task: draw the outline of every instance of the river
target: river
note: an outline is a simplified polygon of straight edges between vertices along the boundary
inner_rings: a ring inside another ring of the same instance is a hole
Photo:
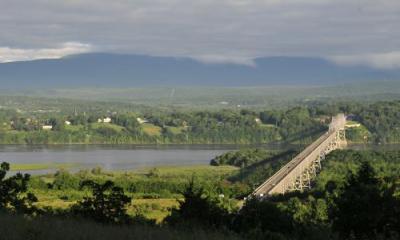
[[[96,167],[100,167],[106,170],[128,170],[161,166],[171,166],[202,165],[209,164],[210,160],[216,156],[229,151],[247,147],[242,145],[159,145],[155,146],[151,145],[32,145],[0,145],[0,162],[6,162],[20,166],[24,166],[28,168],[30,164],[35,170],[29,169],[21,170],[21,172],[33,174],[42,174],[56,171],[58,167],[54,166],[67,166],[72,171],[76,171],[80,169],[90,169]],[[278,145],[273,145],[271,146],[263,146],[263,148],[272,149],[281,149],[285,147]]]
[[[21,171],[32,174],[42,174],[56,171],[59,167],[68,165],[68,169],[72,171],[76,171],[80,169],[90,169],[96,167],[100,167],[108,171],[115,170],[129,170],[161,166],[205,165],[216,156],[229,151],[249,147],[244,145],[137,145],[35,145],[31,146],[23,145],[0,145],[0,162],[7,162],[21,166],[26,166],[28,169]],[[367,145],[353,144],[349,148],[360,150],[370,149],[381,150],[395,150],[400,148],[400,144],[390,145]],[[269,149],[281,150],[291,148],[296,148],[296,146],[282,145],[263,145],[258,147]],[[28,165],[33,165],[34,170],[30,169]]]

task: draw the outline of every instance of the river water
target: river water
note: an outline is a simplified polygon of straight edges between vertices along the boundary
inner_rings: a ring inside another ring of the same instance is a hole
[[[8,162],[11,164],[40,164],[56,166],[60,166],[64,164],[69,164],[69,169],[75,171],[82,169],[90,169],[96,167],[100,167],[106,170],[129,170],[161,166],[205,165],[216,156],[229,151],[256,146],[232,145],[160,145],[156,146],[148,145],[49,145],[36,145],[32,146],[20,145],[0,145],[0,162]],[[400,149],[400,145],[351,145],[350,148],[359,150],[372,149],[394,150]],[[263,145],[258,147],[266,149],[282,150],[290,148],[300,148],[299,146],[279,145]],[[33,170],[24,170],[23,172],[34,174],[42,174],[56,171],[58,167]]]
[[[11,164],[25,165],[30,164],[56,165],[60,166],[68,164],[70,170],[75,171],[81,169],[90,169],[96,167],[100,167],[106,170],[128,170],[160,166],[206,165],[216,156],[229,151],[249,147],[241,145],[160,145],[156,146],[148,145],[48,145],[36,145],[32,146],[20,145],[0,145],[0,162],[7,162]],[[58,167],[54,168],[50,168],[34,170],[25,170],[21,172],[33,174],[42,174],[56,171]],[[286,147],[281,145],[261,146],[267,149],[282,149]]]

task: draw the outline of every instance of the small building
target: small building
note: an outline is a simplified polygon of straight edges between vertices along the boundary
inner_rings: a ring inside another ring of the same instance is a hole
[[[71,125],[71,122],[69,121],[65,121],[65,125]]]
[[[257,124],[261,124],[261,119],[260,118],[256,118],[254,119]]]
[[[107,118],[100,118],[98,119],[98,123],[111,123],[112,119],[109,117],[105,117]]]
[[[53,128],[53,126],[51,125],[43,125],[42,128],[44,130],[52,130]]]
[[[138,117],[138,118],[135,119],[141,124],[146,123],[150,122],[148,120],[143,118],[143,119]]]
[[[103,123],[111,123],[112,119],[109,117],[107,117],[103,119]]]
[[[348,128],[356,128],[361,126],[361,124],[360,123],[352,122],[348,122],[350,123],[346,123],[345,127]]]

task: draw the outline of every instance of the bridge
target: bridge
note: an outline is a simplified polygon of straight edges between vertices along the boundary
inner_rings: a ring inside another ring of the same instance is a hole
[[[324,160],[326,155],[332,151],[346,146],[345,129],[346,119],[344,114],[339,114],[333,117],[329,126],[329,130],[321,136],[283,167],[258,187],[254,191],[252,195],[261,198],[276,194],[282,194],[291,191],[298,190],[302,191],[302,190],[311,188],[311,181],[321,169],[321,161]]]

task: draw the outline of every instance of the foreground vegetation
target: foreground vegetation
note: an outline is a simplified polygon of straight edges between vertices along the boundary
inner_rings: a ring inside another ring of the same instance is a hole
[[[240,209],[240,199],[250,191],[257,180],[268,177],[290,158],[292,152],[265,152],[254,148],[238,152],[225,154],[214,159],[213,164],[222,166],[195,167],[192,171],[188,168],[149,169],[134,173],[111,173],[103,172],[99,169],[73,174],[61,171],[54,175],[29,177],[19,174],[5,179],[5,174],[9,168],[7,164],[2,164],[0,183],[0,208],[4,213],[0,214],[0,220],[5,228],[1,228],[0,233],[8,239],[50,239],[57,235],[68,239],[109,239],[117,236],[121,239],[135,238],[144,239],[341,239],[399,239],[400,213],[400,151],[383,152],[344,150],[337,150],[331,153],[323,163],[323,170],[314,181],[314,188],[309,191],[278,195],[263,201],[251,197]],[[48,204],[57,200],[69,203],[63,207]],[[159,201],[166,201],[168,195],[171,205],[163,209]],[[164,216],[152,217],[150,212],[164,211]],[[147,204],[147,209],[139,207],[141,204]],[[97,231],[86,231],[93,228]],[[243,163],[239,159],[247,159]]]
[[[59,217],[44,217],[32,219],[28,219],[20,215],[16,215],[0,214],[0,235],[2,240],[20,240],[24,239],[51,240],[57,239],[61,240],[82,239],[86,239],[107,240],[112,239],[125,240],[138,239],[149,240],[154,239],[177,240],[185,240],[189,239],[198,240],[230,240],[241,239],[236,234],[199,229],[187,230],[179,230],[171,228],[141,225],[118,226],[112,225],[106,225],[89,220],[75,219],[67,219]]]

